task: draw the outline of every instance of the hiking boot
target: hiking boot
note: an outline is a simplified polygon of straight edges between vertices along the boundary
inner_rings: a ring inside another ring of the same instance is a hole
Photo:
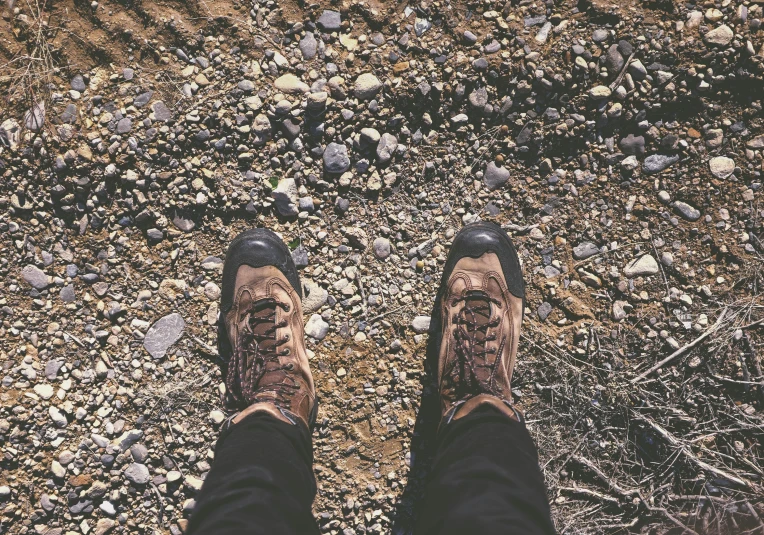
[[[276,234],[266,229],[252,229],[239,234],[232,242],[227,253],[223,273],[220,322],[218,328],[219,353],[225,364],[226,403],[230,409],[245,409],[231,420],[234,424],[253,412],[266,412],[283,421],[294,424],[301,422],[310,429],[315,421],[317,409],[315,389],[305,347],[300,281],[289,250]]]
[[[494,223],[480,222],[467,225],[455,237],[444,270],[439,292],[440,336],[438,375],[443,423],[463,417],[479,406],[490,405],[516,420],[522,421],[522,415],[512,407],[510,382],[516,357],[524,308],[524,282],[516,251],[505,231]]]

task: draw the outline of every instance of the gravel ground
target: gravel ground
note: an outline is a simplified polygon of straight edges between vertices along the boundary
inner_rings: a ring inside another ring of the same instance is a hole
[[[167,3],[165,17],[152,6],[150,31],[134,23],[123,32],[116,3],[77,4],[65,22],[47,24],[38,5],[19,1],[5,16],[0,79],[4,105],[0,112],[0,534],[181,533],[213,458],[214,441],[225,416],[216,341],[221,272],[228,242],[240,231],[257,226],[276,230],[290,247],[304,284],[306,331],[321,404],[314,440],[318,496],[313,510],[324,534],[409,533],[421,499],[437,418],[434,386],[427,370],[429,316],[453,235],[469,221],[494,220],[503,226],[518,246],[529,290],[514,392],[536,440],[559,533],[764,533],[764,407],[761,189],[764,166],[764,4],[760,0],[693,3],[660,1],[502,2],[280,2],[256,0],[250,4],[214,4],[214,15],[192,2],[180,15]],[[115,35],[110,56],[67,51],[80,19]]]

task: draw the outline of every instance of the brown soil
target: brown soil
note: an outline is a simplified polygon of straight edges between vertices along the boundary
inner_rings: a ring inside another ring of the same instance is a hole
[[[171,47],[181,48],[192,58],[194,51],[199,50],[205,35],[224,35],[235,39],[239,28],[246,26],[249,16],[245,5],[235,0],[163,0],[158,2],[139,0],[101,0],[94,9],[90,0],[37,0],[17,0],[15,7],[21,10],[21,16],[15,18],[7,16],[0,20],[0,68],[3,76],[22,65],[10,62],[25,54],[30,54],[36,40],[35,29],[40,12],[47,29],[45,36],[56,65],[65,72],[85,72],[98,65],[114,64],[133,67],[140,65],[146,66],[160,62]]]

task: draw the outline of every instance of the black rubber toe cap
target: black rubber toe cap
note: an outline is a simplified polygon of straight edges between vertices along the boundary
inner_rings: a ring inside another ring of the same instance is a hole
[[[223,270],[221,304],[221,315],[225,315],[231,308],[233,303],[236,276],[240,266],[247,265],[254,267],[274,266],[281,271],[302,299],[302,291],[299,276],[288,248],[280,238],[273,232],[267,229],[258,228],[245,231],[240,234],[231,242],[226,257]]]
[[[518,298],[524,298],[525,294],[523,277],[521,268],[515,248],[507,233],[497,224],[490,222],[477,222],[465,226],[454,239],[443,273],[443,281],[448,281],[455,265],[461,258],[466,257],[478,258],[487,252],[492,251],[498,256],[509,291]]]

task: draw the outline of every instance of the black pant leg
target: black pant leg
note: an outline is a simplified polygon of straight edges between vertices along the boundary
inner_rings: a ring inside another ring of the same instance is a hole
[[[260,535],[319,534],[311,509],[316,490],[316,485],[312,469],[312,447],[310,434],[303,426],[285,423],[265,413],[255,412],[222,433],[216,446],[214,463],[196,499],[197,503],[189,523],[188,535]]]
[[[468,534],[472,535],[491,534],[546,535],[554,533],[544,481],[538,465],[536,448],[524,425],[491,408],[480,408],[470,414],[452,422],[441,429],[436,453],[426,491],[425,500],[416,532],[420,535]]]

